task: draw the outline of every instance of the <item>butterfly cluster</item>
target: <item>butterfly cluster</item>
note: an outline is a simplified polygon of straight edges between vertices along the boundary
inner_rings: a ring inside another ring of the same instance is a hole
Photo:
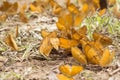
[[[87,28],[86,26],[82,26],[81,28],[78,27],[82,21],[88,14],[90,9],[92,10],[92,8],[91,7],[93,6],[94,11],[97,8],[102,10],[107,8],[106,7],[102,8],[100,6],[100,1],[98,0],[93,0],[89,3],[85,1],[78,3],[82,3],[82,5],[81,9],[77,8],[74,4],[69,1],[71,0],[67,0],[66,4],[66,8],[64,8],[61,6],[56,2],[54,0],[50,0],[49,3],[52,8],[52,13],[58,16],[58,20],[56,23],[56,25],[58,29],[52,32],[50,32],[46,30],[41,30],[41,34],[43,38],[43,39],[41,42],[39,49],[39,53],[43,55],[45,57],[49,57],[50,54],[53,49],[59,50],[62,49],[65,51],[71,51],[72,56],[78,61],[82,64],[88,64],[88,63],[92,64],[96,64],[101,66],[105,66],[109,64],[112,60],[114,56],[114,52],[109,50],[107,47],[108,46],[112,44],[112,40],[108,37],[98,33],[94,32],[93,33],[93,40],[89,40],[87,36]],[[15,12],[10,14],[15,14],[18,7],[18,3],[17,2],[12,4],[13,3],[4,2],[0,9],[1,10],[6,14],[10,12]],[[44,8],[46,4],[47,6],[48,1],[46,2],[37,1],[32,3],[31,3],[29,8],[30,8],[31,11],[36,11],[41,12]],[[6,43],[14,50],[19,50],[14,38],[13,34],[9,34],[6,38]],[[21,9],[20,7],[20,13],[19,11],[20,16],[23,16],[26,8],[26,5],[23,5]],[[16,37],[18,34],[18,26],[16,29]],[[26,21],[27,21],[25,17],[22,17],[20,18]],[[3,6],[8,6],[4,8]],[[92,6],[90,7],[89,6],[92,4]],[[40,7],[41,5],[41,9]]]

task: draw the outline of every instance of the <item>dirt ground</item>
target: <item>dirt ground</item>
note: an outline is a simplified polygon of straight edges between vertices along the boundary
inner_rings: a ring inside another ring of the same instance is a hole
[[[48,31],[52,31],[57,29],[55,22],[57,21],[57,17],[56,17],[49,13],[37,14],[31,13],[27,15],[31,17],[28,18],[30,19],[28,23],[24,23],[20,22],[17,15],[11,16],[4,22],[0,23],[0,55],[2,58],[0,57],[0,80],[58,80],[56,76],[56,74],[60,73],[58,69],[59,66],[63,64],[70,64],[79,65],[79,63],[69,54],[63,53],[62,50],[58,52],[58,51],[53,50],[51,54],[50,55],[50,59],[46,60],[43,56],[39,54],[38,49],[40,45],[42,38],[40,33],[41,29],[47,29]],[[103,68],[97,65],[85,65],[83,71],[75,76],[74,79],[77,80],[119,80],[120,78],[120,36],[118,35],[111,37],[116,44],[118,44],[117,47],[114,45],[113,44],[111,48],[115,50],[115,57],[112,63],[106,67],[103,67]],[[15,33],[16,26],[20,27],[19,28],[19,35],[16,40],[17,44],[21,47],[20,51],[11,51],[9,47],[5,44],[5,41],[4,41],[7,34],[13,32]]]

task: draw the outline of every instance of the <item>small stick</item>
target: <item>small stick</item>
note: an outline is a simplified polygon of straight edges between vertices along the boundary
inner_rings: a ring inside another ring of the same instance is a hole
[[[115,70],[111,72],[109,72],[110,77],[111,76],[116,73],[120,71],[120,67]]]

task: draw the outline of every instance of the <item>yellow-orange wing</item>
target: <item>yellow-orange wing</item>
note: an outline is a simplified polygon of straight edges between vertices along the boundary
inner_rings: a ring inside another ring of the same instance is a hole
[[[11,6],[7,11],[8,16],[10,14],[11,15],[12,14],[16,14],[17,12],[18,7],[18,3],[16,1],[15,3],[11,5]]]
[[[63,38],[59,38],[60,45],[58,45],[62,48],[63,48],[67,49],[78,45],[78,42],[76,40],[72,40]]]
[[[4,12],[8,10],[8,9],[13,5],[7,1],[4,1],[0,8],[0,11],[3,11]]]
[[[6,44],[10,46],[13,50],[18,50],[18,47],[14,39],[13,34],[8,34],[8,35],[5,40]]]
[[[46,37],[51,33],[45,30],[46,29],[42,29],[40,33],[42,34],[40,35],[44,38]]]
[[[75,80],[72,78],[70,78],[62,74],[57,74],[57,78],[60,80]]]
[[[25,23],[29,22],[28,21],[28,19],[25,14],[20,12],[19,14],[20,18],[21,21]]]
[[[79,12],[78,8],[73,4],[71,3],[67,5],[67,8],[71,13],[78,14]]]
[[[62,31],[64,30],[65,31],[70,30],[70,28],[73,24],[73,18],[71,13],[65,11],[63,12],[62,12],[60,16],[58,18],[58,22],[56,24],[58,29]]]
[[[57,35],[56,31],[54,31],[52,32],[45,37],[42,42],[39,49],[40,54],[41,54],[46,57],[48,57],[50,53],[54,46],[56,49],[55,44],[52,43],[54,42],[50,42],[51,37],[52,38],[56,38],[57,36]]]
[[[99,10],[99,15],[101,16],[105,14],[107,10],[106,7],[105,9]]]
[[[53,0],[49,0],[50,2],[51,7],[52,5],[53,13],[58,15],[58,13],[59,15],[62,10],[62,7],[56,2]]]
[[[40,54],[41,54],[46,57],[47,55],[48,57],[50,53],[53,48],[53,47],[50,42],[48,37],[47,37],[45,38],[44,38],[39,49]]]
[[[103,54],[100,60],[100,66],[104,67],[105,66],[106,66],[112,61],[114,56],[114,52],[110,53],[109,49],[106,48],[103,52]]]
[[[59,68],[60,72],[64,75],[68,77],[72,77],[79,73],[83,70],[83,67],[81,66],[76,66],[72,65],[74,66],[66,65],[61,65]]]
[[[85,52],[86,57],[89,63],[95,64],[99,64],[100,56],[99,57],[97,50],[96,52],[95,48],[88,46],[90,45],[85,45],[87,46]]]
[[[100,39],[100,43],[104,46],[112,44],[112,39],[108,37],[98,33],[94,32],[93,35],[93,37],[95,41],[99,39]]]
[[[55,49],[58,50],[59,49],[59,45],[60,43],[58,38],[50,38],[50,42]]]
[[[82,52],[78,47],[72,47],[71,50],[72,56],[78,61],[82,64],[87,64],[87,60],[85,56]]]

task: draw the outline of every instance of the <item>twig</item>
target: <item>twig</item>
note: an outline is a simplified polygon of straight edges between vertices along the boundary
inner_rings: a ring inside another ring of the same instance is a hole
[[[109,72],[110,77],[111,76],[120,71],[120,67],[115,70],[111,72]]]
[[[11,27],[6,27],[1,29],[0,28],[0,32],[5,30],[9,30],[10,28]]]

